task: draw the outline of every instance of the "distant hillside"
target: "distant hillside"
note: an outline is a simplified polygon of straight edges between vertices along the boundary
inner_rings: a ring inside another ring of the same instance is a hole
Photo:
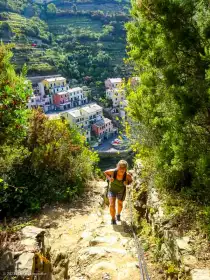
[[[3,41],[15,43],[14,51],[15,55],[13,60],[18,70],[26,63],[30,75],[41,74],[50,74],[59,72],[75,82],[85,82],[95,87],[97,85],[99,89],[102,82],[106,77],[121,75],[126,75],[126,70],[123,64],[123,59],[125,56],[125,35],[124,24],[129,18],[129,4],[127,0],[118,1],[108,0],[88,0],[84,1],[78,0],[61,0],[49,1],[33,0],[29,1],[23,0],[0,0],[0,36]]]

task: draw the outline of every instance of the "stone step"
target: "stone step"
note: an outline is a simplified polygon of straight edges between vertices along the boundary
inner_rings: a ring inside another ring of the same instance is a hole
[[[139,279],[139,277],[140,277],[136,262],[131,262],[127,261],[126,263],[124,260],[124,265],[120,265],[120,267],[118,261],[116,264],[112,259],[111,261],[103,260],[103,261],[95,263],[90,266],[88,271],[87,274],[92,280],[99,280],[97,279],[109,280],[114,279],[119,280],[124,279],[122,280]]]
[[[127,253],[128,252],[124,249],[120,249],[111,247],[87,247],[89,248],[82,249],[79,253],[83,255],[92,255],[90,256],[99,255],[106,255],[108,253],[115,254],[126,255]]]
[[[210,269],[193,269],[191,272],[191,274],[192,280],[210,280]]]
[[[99,236],[95,238],[94,238],[89,242],[90,246],[93,246],[103,244],[107,244],[112,245],[116,244],[119,240],[120,238],[116,236]],[[119,246],[119,243],[118,244]]]

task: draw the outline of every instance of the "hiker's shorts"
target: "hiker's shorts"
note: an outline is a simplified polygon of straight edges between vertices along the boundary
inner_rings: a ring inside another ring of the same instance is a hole
[[[123,192],[119,192],[117,193],[110,191],[108,191],[108,198],[111,197],[117,198],[119,200],[124,201],[126,196],[126,188]]]

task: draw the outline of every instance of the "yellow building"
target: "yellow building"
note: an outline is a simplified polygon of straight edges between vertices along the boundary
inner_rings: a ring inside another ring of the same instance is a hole
[[[52,89],[56,87],[65,87],[66,85],[66,79],[63,77],[53,77],[55,78],[50,78],[46,79],[41,82],[47,90],[48,89]]]
[[[41,94],[42,95],[51,95],[59,92],[68,90],[69,88],[69,87],[66,82],[66,79],[63,77],[51,77],[53,78],[49,78],[45,79],[38,84],[39,86],[39,91]]]

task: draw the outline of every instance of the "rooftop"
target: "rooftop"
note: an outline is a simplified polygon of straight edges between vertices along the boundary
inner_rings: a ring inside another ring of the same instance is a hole
[[[52,77],[54,78],[49,78],[45,79],[45,81],[52,82],[58,81],[62,81],[67,80],[63,77]]]
[[[106,124],[107,123],[111,122],[111,120],[107,118],[102,118],[104,119],[97,122],[94,124],[95,126],[99,127]]]
[[[99,110],[102,110],[102,107],[95,103],[96,104],[90,104],[85,106],[81,108],[82,110],[88,113],[94,113]]]
[[[63,113],[68,113],[69,114],[76,118],[81,116],[81,113],[79,109],[77,108],[73,109],[71,109]]]
[[[66,113],[70,114],[75,117],[79,117],[82,116],[82,112],[81,112],[82,110],[89,113],[94,113],[98,110],[102,110],[102,107],[98,105],[95,103],[90,103],[92,104],[85,105],[83,106],[70,109],[62,113],[62,114]]]
[[[122,82],[122,78],[111,78],[109,79],[111,83],[121,83]]]
[[[67,91],[71,93],[72,92],[78,91],[82,91],[82,88],[80,87],[74,87],[76,88],[71,88]]]
[[[28,76],[27,78],[33,83],[38,83],[42,81],[53,77],[54,78],[60,77],[62,75],[55,75],[51,76],[53,75],[49,76],[50,75],[46,76]]]

